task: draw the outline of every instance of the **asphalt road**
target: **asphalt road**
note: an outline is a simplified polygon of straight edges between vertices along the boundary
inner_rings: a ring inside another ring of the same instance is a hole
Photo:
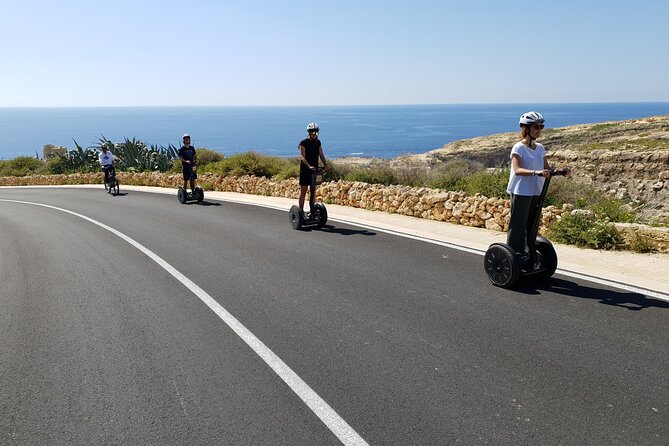
[[[55,209],[1,200],[19,200],[64,208],[109,226],[150,250],[211,296],[281,360],[367,444],[380,445],[669,445],[669,303],[560,276],[513,291],[494,288],[483,273],[481,256],[415,240],[338,223],[310,231],[292,231],[286,212],[222,202],[180,205],[175,196],[133,192],[113,198],[100,189],[0,189],[0,445],[182,444],[277,445],[337,445],[342,440],[251,347],[187,287],[136,247],[94,222]]]

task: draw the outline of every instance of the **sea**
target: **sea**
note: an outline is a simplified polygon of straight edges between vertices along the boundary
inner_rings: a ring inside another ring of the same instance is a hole
[[[543,114],[548,128],[630,119],[669,114],[669,102],[628,103],[484,104],[344,106],[244,106],[116,107],[0,108],[0,159],[12,159],[19,156],[42,156],[45,143],[74,149],[76,141],[83,148],[95,146],[102,137],[117,142],[135,138],[148,144],[166,147],[170,144],[179,147],[183,133],[190,133],[194,147],[205,147],[227,155],[248,151],[277,156],[297,156],[299,141],[305,137],[307,123],[317,122],[321,128],[320,137],[327,158],[352,156],[390,158],[406,154],[423,153],[457,140],[518,130],[518,117],[524,112],[535,110]]]

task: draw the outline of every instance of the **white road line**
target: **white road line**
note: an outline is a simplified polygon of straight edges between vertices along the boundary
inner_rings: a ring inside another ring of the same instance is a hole
[[[115,229],[89,217],[69,210],[45,204],[18,200],[0,199],[0,201],[38,206],[60,211],[88,221],[114,234],[139,250],[154,261],[184,285],[223,320],[226,324],[270,366],[280,378],[284,381],[339,439],[345,445],[369,445],[366,441],[285,363],[249,330],[206,292],[180,272],[160,257],[133,239]]]

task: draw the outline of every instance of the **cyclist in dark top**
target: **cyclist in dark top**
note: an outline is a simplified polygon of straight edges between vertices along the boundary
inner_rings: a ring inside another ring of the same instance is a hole
[[[179,149],[178,154],[182,164],[182,168],[184,183],[184,189],[187,189],[188,182],[190,179],[191,193],[195,187],[195,179],[197,179],[196,167],[197,163],[196,152],[194,147],[190,145],[190,134],[185,134],[183,137],[183,146]]]
[[[299,209],[303,212],[305,197],[312,180],[312,174],[317,170],[319,157],[323,164],[323,168],[325,168],[326,162],[323,152],[321,142],[318,138],[319,128],[318,124],[314,123],[310,123],[307,127],[308,137],[300,142],[299,146],[300,156],[300,174],[299,183],[300,187],[299,204]]]

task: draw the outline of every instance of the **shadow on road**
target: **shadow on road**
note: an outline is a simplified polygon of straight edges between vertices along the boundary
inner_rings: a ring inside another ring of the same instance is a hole
[[[304,227],[300,230],[309,232],[313,230],[318,231],[329,233],[349,236],[352,235],[375,236],[377,233],[364,229],[360,230],[356,230],[345,228],[340,228],[330,225],[326,225],[320,228],[316,227]]]
[[[563,279],[558,279],[554,277],[544,282],[538,281],[534,282],[530,281],[517,288],[517,290],[529,294],[538,294],[542,290],[573,297],[598,300],[602,304],[624,308],[628,310],[636,311],[651,307],[669,309],[669,302],[659,300],[650,298],[638,293],[596,288],[579,284]]]
[[[214,206],[220,206],[223,204],[216,202],[209,202],[205,200],[206,201],[199,202],[189,201],[183,204],[190,206],[191,205],[203,206],[205,207]]]

